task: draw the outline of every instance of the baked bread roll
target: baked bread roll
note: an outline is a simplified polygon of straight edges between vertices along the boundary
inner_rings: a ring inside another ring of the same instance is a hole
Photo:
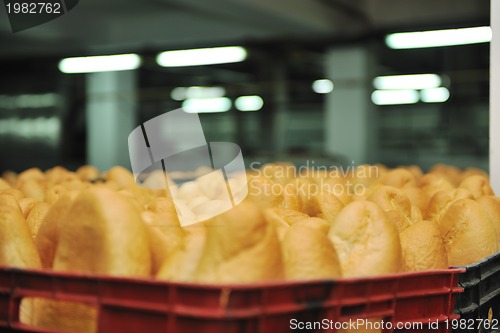
[[[23,193],[19,190],[14,188],[8,188],[10,189],[6,189],[0,190],[0,195],[7,195],[11,196],[16,199],[17,202],[25,197]]]
[[[309,217],[298,221],[293,225],[301,225],[318,230],[319,231],[326,235],[328,235],[329,230],[330,228],[330,224],[326,221],[323,219],[316,217]]]
[[[60,184],[59,184],[52,186],[48,189],[45,191],[44,198],[44,202],[46,202],[52,205],[63,195],[68,192],[69,192],[68,188]]]
[[[36,200],[37,199],[26,197],[28,198],[22,198],[22,199],[18,201],[18,203],[20,207],[24,217],[26,219],[30,212],[33,207],[38,203],[40,202]]]
[[[129,201],[135,208],[138,212],[143,212],[146,208],[142,202],[140,200],[135,194],[135,192],[131,191],[128,189],[122,189],[118,191],[112,191],[119,194]]]
[[[423,215],[425,215],[427,210],[428,205],[431,198],[429,196],[427,192],[426,193],[423,189],[416,187],[405,187],[401,189],[406,195],[410,201],[413,207],[414,206],[415,206],[419,208]]]
[[[17,200],[11,195],[3,193],[1,193],[0,196],[0,206],[5,206],[10,207],[16,210],[22,214],[22,211],[20,206]]]
[[[157,169],[147,173],[147,174],[140,184],[142,187],[150,189],[158,190],[167,188],[167,186],[172,186],[176,185],[174,180],[172,180],[163,170]],[[169,192],[168,190],[164,192]]]
[[[390,170],[389,169],[386,165],[385,165],[382,163],[377,163],[373,165],[379,170],[380,176],[381,176]]]
[[[308,226],[304,223],[298,223],[289,228],[282,242],[282,247],[285,275],[285,279],[296,280],[334,278],[342,277],[339,259],[334,247],[326,235],[318,229]]]
[[[118,193],[102,188],[95,187],[81,192],[75,199],[67,213],[67,218],[60,223],[60,234],[53,266],[53,270],[70,270],[76,272],[111,275],[116,276],[148,276],[150,269],[149,247],[146,229],[138,212],[132,204]]]
[[[297,211],[300,211],[301,207],[301,203],[300,198],[297,194],[296,188],[295,184],[291,183],[289,183],[282,188],[284,189],[283,196],[283,200],[281,204],[278,204],[282,207]]]
[[[0,266],[5,266],[9,267],[39,269],[41,265],[39,257],[29,229],[25,220],[19,209],[5,205],[0,205]],[[21,301],[20,308],[20,321],[25,324],[32,324],[34,319],[35,312],[34,305],[34,300],[30,298],[26,298]]]
[[[489,183],[489,179],[481,175],[473,175],[466,178],[460,183],[459,188],[463,188],[468,190],[471,192],[475,199],[477,199],[482,196],[489,196],[494,195],[493,189],[491,187]]]
[[[100,274],[114,276],[146,277],[150,275],[151,263],[147,232],[139,214],[135,208],[128,200],[117,193],[101,187],[96,187],[81,192],[76,198],[68,211],[64,220],[59,223],[60,230],[59,239],[52,267],[56,271],[66,271],[91,274]],[[46,300],[37,305],[35,326],[50,329],[58,329],[65,331],[92,333],[96,331],[96,309],[89,305]]]
[[[334,246],[339,256],[344,277],[373,276],[400,272],[402,265],[402,255],[400,241],[398,232],[394,224],[389,221],[384,211],[375,204],[368,201],[355,201],[344,207],[332,224],[328,235]]]
[[[323,219],[330,223],[332,223],[344,206],[338,198],[329,192],[322,192],[321,189],[316,186],[306,187],[305,190],[300,190],[299,192],[301,211],[302,212],[312,217],[318,217]]]
[[[384,174],[380,179],[380,183],[385,185],[392,186],[398,188],[409,187],[413,187],[417,185],[415,177],[411,172],[403,168],[396,168]]]
[[[0,190],[9,189],[11,188],[11,185],[5,180],[1,178],[0,179]]]
[[[459,183],[463,182],[462,181],[470,176],[476,175],[480,175],[486,178],[490,178],[489,177],[488,173],[483,170],[479,168],[473,167],[468,167],[461,173]]]
[[[91,181],[98,180],[100,177],[100,173],[98,169],[94,166],[88,165],[84,165],[79,167],[76,171],[76,175],[83,181]]]
[[[5,205],[0,205],[0,266],[16,267],[21,268],[41,268],[40,260],[32,238],[30,230],[20,210],[16,208]]]
[[[403,271],[408,272],[437,269],[448,269],[448,263],[447,255],[441,234],[436,224],[430,221],[421,220],[400,233],[400,237],[403,256]]]
[[[59,238],[62,224],[67,220],[67,214],[77,194],[76,192],[68,192],[56,201],[45,214],[43,220],[39,222],[38,230],[36,234],[35,242],[41,261],[43,268],[52,268],[57,245],[59,242]]]
[[[247,283],[282,279],[284,275],[280,244],[273,225],[268,223],[256,205],[249,200],[245,200],[234,208],[218,216],[207,222],[207,241],[196,274],[196,280],[200,282],[213,283]]]
[[[65,168],[60,166],[57,166],[47,170],[44,174],[45,176],[44,184],[46,188],[48,188],[55,185],[73,181],[80,181],[75,173],[70,171]]]
[[[458,189],[445,190],[437,192],[431,199],[428,206],[425,216],[425,219],[438,223],[441,218],[452,203],[458,200],[463,199],[474,199],[474,198],[471,192],[465,189],[461,188],[456,188]]]
[[[478,197],[477,201],[481,206],[490,219],[494,226],[496,231],[497,237],[500,241],[500,198],[492,196],[483,196],[479,198]]]
[[[104,179],[107,181],[112,181],[116,183],[120,189],[131,186],[135,186],[136,184],[134,177],[130,171],[123,167],[119,166],[115,166],[108,170],[104,175]]]
[[[125,187],[120,191],[126,191],[130,193],[139,202],[143,208],[150,204],[152,202],[157,198],[154,192],[148,189],[139,187],[134,185],[132,186]]]
[[[282,207],[275,207],[273,208],[269,208],[263,211],[265,219],[275,227],[279,239],[282,240],[285,234],[288,230],[290,226],[301,220],[309,218],[308,215],[297,211]]]
[[[146,207],[147,211],[142,212],[141,216],[147,228],[150,241],[152,260],[152,274],[156,275],[168,256],[178,248],[183,243],[185,235],[185,231],[180,225],[174,204],[170,199],[164,198],[157,198]]]
[[[446,178],[440,175],[428,173],[424,175],[421,179],[419,183],[419,187],[427,193],[430,198],[436,193],[443,190],[451,190],[455,188]]]
[[[386,186],[379,182],[375,182],[368,187],[358,187],[354,194],[353,192],[352,198],[352,201],[363,201],[368,200],[369,197],[382,186]]]
[[[1,178],[5,181],[11,186],[14,186],[17,180],[17,173],[8,170],[3,172]]]
[[[308,188],[316,185],[311,181],[307,179],[303,178],[298,178],[291,181],[287,184],[283,186],[283,200],[280,206],[296,211],[301,211],[302,207],[302,200],[299,194],[301,191],[309,192]]]
[[[369,196],[368,200],[376,204],[384,211],[391,222],[393,222],[399,232],[401,232],[412,224],[411,215],[411,202],[401,189],[399,189],[392,186],[381,186]]]
[[[157,213],[167,214],[167,219],[172,225],[176,226],[180,226],[177,213],[176,208],[172,200],[168,198],[164,197],[159,197],[154,200],[146,206],[147,210]],[[169,230],[168,228],[164,231]]]
[[[43,182],[45,180],[45,176],[43,172],[38,168],[34,167],[36,168],[32,168],[25,170],[17,175],[15,187],[18,187],[22,182],[26,181],[31,180],[39,182]]]
[[[451,266],[460,266],[472,264],[498,251],[498,245],[495,227],[488,216],[479,203],[470,199],[462,199],[452,203],[440,220],[439,223],[439,228],[442,235],[448,256],[448,264]]]
[[[282,207],[275,207],[265,210],[264,213],[266,218],[270,222],[274,222],[276,221],[283,222],[290,226],[296,223],[301,220],[309,218],[309,215],[304,213],[289,209]],[[279,224],[281,223],[276,223]]]
[[[41,224],[47,213],[51,207],[48,203],[44,202],[38,202],[31,210],[26,220],[32,236],[33,240],[35,240],[39,229]]]
[[[349,193],[349,189],[350,185],[348,184],[346,179],[342,177],[328,177],[330,178],[325,178],[321,180],[321,181],[318,185],[323,193],[327,192],[333,195],[338,199],[339,199],[344,206],[352,201],[351,194]]]
[[[417,207],[413,205],[411,205],[411,216],[410,214],[411,225],[412,225],[424,219],[420,209]]]
[[[183,200],[187,202],[191,199],[196,198],[200,196],[203,196],[199,183],[195,181],[188,181],[179,186],[177,193],[177,198]]]
[[[284,193],[283,186],[271,180],[264,177],[254,176],[248,176],[248,198],[252,200],[260,209],[265,209],[281,205],[284,199]]]
[[[167,255],[166,259],[162,264],[157,275],[158,279],[183,282],[194,282],[197,269],[206,244],[207,229],[201,222],[184,228],[185,234],[180,245]]]
[[[429,171],[429,173],[433,174],[438,175],[446,179],[454,186],[458,186],[461,180],[460,180],[462,172],[459,168],[453,166],[442,164],[435,164]]]
[[[33,180],[30,180],[32,179],[21,182],[21,183],[17,188],[23,193],[25,197],[30,197],[35,199],[39,201],[43,201],[45,196],[45,190],[41,183],[37,181]]]
[[[141,217],[146,226],[147,234],[148,232],[151,256],[151,273],[153,276],[157,274],[161,266],[169,254],[173,252],[182,243],[184,236],[184,231],[176,221],[169,220],[168,214],[160,212],[144,211],[141,213]]]
[[[315,183],[320,183],[322,179],[334,176],[338,176],[342,174],[333,170],[330,171],[325,168],[303,167],[302,167],[299,174],[298,178],[303,179],[305,179]]]
[[[418,183],[420,179],[423,175],[424,174],[422,170],[419,166],[415,165],[410,165],[402,167],[407,170],[411,173],[412,173],[417,183]]]
[[[366,187],[368,187],[374,183],[379,181],[379,180],[383,175],[386,171],[385,167],[377,166],[379,165],[374,165],[362,164],[351,170],[351,172],[348,172],[346,179],[353,185],[352,188],[356,188],[356,185]]]
[[[269,179],[283,186],[285,185],[295,178],[296,174],[296,170],[293,164],[282,162],[277,163],[268,163],[263,165],[260,170],[260,174]]]
[[[227,183],[221,171],[214,171],[200,177],[193,181],[193,182],[197,184],[193,187],[198,191],[195,195],[191,195],[188,197],[180,197],[188,202],[192,199],[198,196],[202,196],[208,198],[209,200],[222,199],[227,198]],[[191,182],[188,182],[183,184],[180,188],[180,193],[184,186]]]

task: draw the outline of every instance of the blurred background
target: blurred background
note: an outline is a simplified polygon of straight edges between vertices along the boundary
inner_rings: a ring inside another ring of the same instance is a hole
[[[440,162],[462,167],[473,166],[488,169],[489,37],[461,45],[425,47],[399,45],[390,36],[395,33],[489,26],[490,12],[489,1],[465,0],[252,0],[106,0],[83,0],[70,12],[50,23],[12,34],[4,6],[0,8],[0,170],[21,170],[35,166],[45,169],[59,164],[73,169],[87,162],[105,170],[116,164],[130,167],[127,144],[128,133],[138,125],[165,112],[182,107],[187,111],[199,113],[207,141],[230,141],[240,145],[247,163],[285,160],[297,163],[338,164],[384,163],[389,166],[416,164],[425,169]],[[136,55],[129,70],[84,73],[84,65],[62,66],[64,58],[132,53]],[[162,58],[163,51],[236,46],[221,51],[224,56],[236,52],[237,59],[217,64],[195,64],[198,59],[210,60],[210,54],[199,54],[191,59],[189,54],[181,54],[183,65],[168,63],[168,53]],[[385,77],[410,74],[432,74],[422,77],[398,78],[391,80]],[[484,30],[470,32],[479,38]]]

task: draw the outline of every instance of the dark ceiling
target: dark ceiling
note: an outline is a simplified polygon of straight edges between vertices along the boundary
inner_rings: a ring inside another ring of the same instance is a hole
[[[487,24],[489,20],[489,1],[472,0],[302,0],[107,0],[80,0],[78,6],[64,16],[37,27],[13,34],[10,29],[4,6],[0,6],[0,58],[78,55],[137,51],[142,52],[209,45],[215,45],[268,42],[271,46],[282,41],[321,46],[336,42],[354,40],[394,30],[412,30],[422,28],[476,24]]]

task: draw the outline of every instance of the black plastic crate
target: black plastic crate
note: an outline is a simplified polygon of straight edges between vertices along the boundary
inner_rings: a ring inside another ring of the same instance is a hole
[[[500,252],[497,253],[481,261],[471,265],[465,266],[466,272],[459,276],[459,285],[464,288],[464,292],[458,295],[455,307],[455,312],[460,314],[460,319],[450,324],[454,332],[465,333],[479,333],[500,332]]]

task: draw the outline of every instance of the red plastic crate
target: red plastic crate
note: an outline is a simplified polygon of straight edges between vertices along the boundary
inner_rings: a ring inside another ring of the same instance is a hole
[[[140,332],[191,333],[197,332],[210,333],[270,333],[293,332],[290,325],[292,319],[302,322],[329,320],[333,323],[366,318],[382,318],[386,323],[384,332],[450,332],[445,322],[459,317],[453,311],[457,294],[463,290],[458,284],[458,277],[465,269],[454,269],[409,273],[368,278],[254,284],[250,285],[210,285],[166,282],[154,280],[93,276],[32,270],[22,270],[0,267],[0,332],[56,333],[56,331],[39,329],[20,324],[18,316],[20,300],[24,297],[34,297],[86,303],[95,306],[98,312],[98,333],[136,333]],[[396,329],[405,323],[422,323],[424,328],[412,329]],[[438,329],[428,327],[429,321],[438,323]],[[336,332],[332,325],[320,332]],[[294,331],[307,332],[315,331],[303,329]]]

